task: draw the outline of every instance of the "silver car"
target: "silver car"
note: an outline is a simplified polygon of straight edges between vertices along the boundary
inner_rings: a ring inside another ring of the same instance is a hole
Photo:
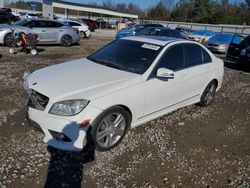
[[[73,28],[69,26],[65,26],[63,23],[56,21],[52,20],[40,19],[23,19],[11,25],[0,25],[0,44],[9,45],[10,45],[11,41],[11,29],[14,29],[18,31],[22,31],[26,33],[28,32],[32,32],[38,34],[40,39],[38,43],[39,44],[60,44],[66,47],[70,46],[75,43],[79,43],[80,40],[79,33],[78,29]]]

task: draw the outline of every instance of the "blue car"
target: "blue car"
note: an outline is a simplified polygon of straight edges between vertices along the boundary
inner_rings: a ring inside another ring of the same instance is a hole
[[[151,27],[147,27],[149,28],[146,28],[141,31],[136,33],[136,36],[159,36],[168,37],[184,39],[185,38],[179,31],[168,28]]]
[[[135,24],[137,25],[130,26],[123,29],[117,32],[116,36],[116,40],[117,39],[129,36],[134,36],[136,33],[141,31],[146,28],[151,27],[158,27],[162,28],[164,27],[160,24]]]

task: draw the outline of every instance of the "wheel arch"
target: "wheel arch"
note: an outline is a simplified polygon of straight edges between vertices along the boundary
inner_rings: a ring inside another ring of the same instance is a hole
[[[129,113],[130,117],[130,124],[132,121],[133,116],[131,111],[127,106],[123,105],[115,105],[118,106],[122,108],[127,112]]]

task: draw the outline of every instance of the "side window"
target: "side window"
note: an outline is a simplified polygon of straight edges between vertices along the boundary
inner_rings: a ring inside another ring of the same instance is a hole
[[[212,62],[211,56],[210,56],[206,50],[202,48],[203,62],[204,63],[208,63]]]
[[[46,28],[47,26],[46,21],[36,21],[35,26],[35,27],[39,27]]]
[[[35,27],[36,27],[36,22],[35,21],[31,21],[27,23],[22,26],[28,27],[32,27],[30,28]]]
[[[175,46],[169,48],[171,49],[167,49],[167,50],[160,60],[159,65],[158,63],[158,68],[166,68],[174,71],[179,70],[183,68],[184,68],[184,53],[183,46],[181,45],[177,45]]]
[[[187,67],[189,67],[201,64],[203,63],[202,52],[201,47],[199,45],[193,44],[186,44],[185,47],[186,51],[185,49],[186,55],[186,61]]]
[[[242,42],[243,38],[241,36],[237,35],[235,35],[232,41],[233,44],[240,44]]]
[[[248,46],[250,46],[250,36],[247,36],[244,40],[245,44]]]
[[[80,24],[73,22],[69,22],[69,25],[72,26],[82,26]]]

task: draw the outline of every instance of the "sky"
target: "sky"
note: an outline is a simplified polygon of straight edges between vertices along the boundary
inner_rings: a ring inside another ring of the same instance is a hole
[[[111,0],[115,3],[132,3],[136,4],[142,8],[145,9],[148,7],[150,7],[155,5],[161,0]],[[103,1],[104,0],[63,0],[66,1],[73,2],[77,3],[88,4],[92,2],[97,3],[101,5]],[[244,0],[228,0],[232,3],[240,3],[246,1]],[[42,2],[42,0],[24,0],[27,1],[33,1]],[[18,1],[16,0],[4,0],[7,1]],[[178,2],[178,0],[171,0],[174,2]],[[167,1],[171,1],[169,0],[164,0]]]

